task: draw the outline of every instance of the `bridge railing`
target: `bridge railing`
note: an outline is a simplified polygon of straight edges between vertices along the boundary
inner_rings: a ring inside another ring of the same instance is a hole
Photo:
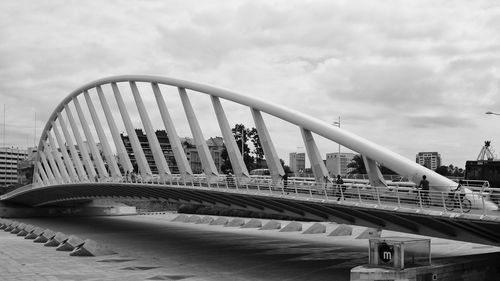
[[[163,180],[158,176],[154,175],[146,179],[137,176],[133,177],[110,178],[102,180],[74,183],[72,184],[106,183],[133,184],[160,186],[168,186],[195,189],[216,190],[228,192],[270,196],[298,200],[303,200],[334,203],[339,204],[362,204],[366,207],[373,208],[394,207],[394,210],[407,211],[414,211],[423,210],[462,214],[491,215],[498,216],[497,206],[500,201],[500,188],[491,188],[487,185],[476,185],[466,186],[465,192],[454,192],[448,187],[449,192],[433,191],[425,192],[412,186],[371,187],[366,180],[347,180],[341,185],[329,182],[301,181],[273,181],[269,178],[237,178],[232,176],[206,177],[202,175],[196,175],[188,178],[175,175]],[[23,193],[32,186],[14,191],[14,193]]]
[[[119,182],[137,184],[166,185],[191,188],[216,189],[240,193],[248,193],[306,200],[318,200],[324,202],[339,202],[368,204],[375,208],[379,207],[388,206],[405,209],[437,211],[449,213],[493,214],[498,216],[499,212],[494,210],[500,201],[500,189],[491,188],[487,185],[477,185],[465,186],[465,192],[454,192],[450,186],[442,189],[451,190],[447,192],[437,191],[423,191],[416,188],[414,184],[397,184],[386,187],[371,187],[366,180],[346,180],[345,184],[339,185],[329,182],[321,182],[296,180],[274,182],[269,178],[264,177],[254,178],[238,178],[231,176],[221,176],[214,178],[208,178],[202,175],[198,175],[187,179],[176,175],[167,180],[163,180],[158,177],[153,177],[148,180],[143,180],[138,177],[133,180],[123,179]]]

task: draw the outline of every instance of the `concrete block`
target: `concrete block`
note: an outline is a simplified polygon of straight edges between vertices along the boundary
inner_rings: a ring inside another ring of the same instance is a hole
[[[312,225],[301,234],[312,234],[325,233],[326,231],[326,226],[320,223],[315,223]]]
[[[241,218],[235,218],[231,220],[225,225],[223,226],[227,227],[240,227],[244,225],[245,224],[245,220]]]
[[[240,227],[243,228],[258,228],[262,227],[262,223],[261,220],[256,219],[252,219],[250,220],[242,226]]]
[[[45,243],[44,246],[51,247],[58,247],[60,244],[65,242],[69,237],[65,234],[61,232],[57,232],[55,236]]]
[[[26,236],[25,235],[25,239],[35,239],[42,234],[45,230],[45,229],[39,227],[35,227],[35,229]]]
[[[273,220],[270,220],[259,229],[262,230],[274,230],[281,229],[281,222]]]
[[[68,237],[68,239],[59,245],[56,249],[58,251],[72,251],[76,248],[84,244],[84,240],[76,236],[72,235]]]
[[[281,229],[280,232],[291,232],[302,231],[302,224],[297,222],[290,222],[290,223]]]
[[[5,228],[4,227],[4,231],[9,232],[13,230],[15,228],[21,223],[14,221],[12,222],[14,223],[12,223]]]
[[[26,225],[27,224],[21,223],[19,225],[10,231],[10,233],[14,234],[18,234],[21,230],[23,230]]]
[[[210,223],[208,224],[211,225],[226,225],[229,221],[229,219],[224,217],[219,217]]]
[[[189,217],[185,222],[190,223],[196,223],[202,220],[201,219],[200,217],[196,215],[193,215]]]
[[[18,236],[26,236],[30,233],[35,229],[35,226],[31,225],[26,225],[26,227],[20,231],[17,235]]]
[[[11,220],[6,219],[2,219],[0,226],[0,229],[4,229],[8,226],[14,222]]]
[[[117,253],[104,246],[90,239],[86,239],[83,244],[75,248],[70,254],[70,256],[95,256],[112,255]]]
[[[42,234],[37,237],[34,241],[36,243],[45,243],[50,239],[55,236],[56,233],[53,231],[49,229],[45,229]]]
[[[209,216],[207,216],[203,217],[199,222],[196,222],[196,224],[209,224],[215,220],[213,218]]]
[[[380,229],[370,228],[368,228],[355,238],[356,239],[363,239],[376,238],[380,238],[382,230]]]
[[[329,236],[351,236],[352,234],[353,228],[350,226],[343,224],[341,224],[328,235]]]
[[[185,214],[181,214],[179,215],[171,221],[174,222],[185,222],[189,217],[189,216]]]

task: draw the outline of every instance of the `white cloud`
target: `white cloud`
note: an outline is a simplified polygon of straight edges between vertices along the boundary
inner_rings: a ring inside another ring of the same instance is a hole
[[[9,107],[7,120],[18,128],[26,127],[25,137],[20,129],[9,135],[8,143],[23,146],[33,133],[33,111],[37,112],[39,118],[46,118],[57,104],[71,91],[86,82],[106,76],[121,74],[155,74],[202,82],[256,96],[297,109],[326,121],[334,121],[341,115],[343,127],[411,158],[420,150],[440,150],[445,162],[463,167],[465,160],[475,158],[484,139],[491,139],[500,146],[500,120],[484,115],[486,110],[500,111],[500,75],[498,50],[500,46],[499,7],[495,1],[455,1],[452,5],[446,1],[279,1],[83,1],[47,1],[21,0],[0,2],[4,16],[0,19],[0,98]],[[288,160],[287,149],[297,147],[298,139],[281,145],[280,156]],[[331,151],[330,145],[322,145],[323,152]]]

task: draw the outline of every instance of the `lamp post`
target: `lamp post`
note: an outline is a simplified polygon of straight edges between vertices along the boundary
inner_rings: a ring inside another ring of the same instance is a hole
[[[241,138],[241,154],[243,158],[244,156],[244,140],[245,136],[244,131],[245,130],[244,126],[241,126],[241,132],[237,132],[234,134],[238,135],[239,134]]]
[[[341,175],[342,174],[341,167],[341,158],[340,160],[341,146],[339,142],[338,145],[338,171],[339,173],[337,174]],[[338,118],[338,121],[333,122],[332,124],[339,127],[340,129],[341,124],[340,119],[340,115]]]

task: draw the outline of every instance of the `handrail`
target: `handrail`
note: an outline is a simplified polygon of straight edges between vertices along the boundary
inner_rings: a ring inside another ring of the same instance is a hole
[[[466,189],[462,194],[461,200],[459,194],[451,191],[454,187],[446,187],[450,192],[435,191],[431,190],[427,192],[411,187],[375,187],[354,181],[345,182],[341,185],[329,183],[309,181],[305,182],[301,181],[274,182],[265,178],[241,178],[222,175],[217,178],[208,178],[203,175],[199,175],[187,179],[176,175],[164,183],[159,180],[145,181],[141,179],[130,180],[125,177],[115,178],[109,178],[106,183],[113,184],[126,184],[182,187],[192,189],[214,189],[236,193],[247,193],[259,195],[286,197],[297,200],[318,200],[322,202],[333,202],[343,204],[352,202],[363,203],[374,208],[391,207],[407,211],[437,211],[446,213],[473,214],[484,214],[500,216],[499,212],[488,206],[485,202],[500,202],[500,188],[489,188],[481,190]],[[2,201],[27,192],[37,187],[26,186],[1,196]],[[90,183],[71,183],[76,185]]]

